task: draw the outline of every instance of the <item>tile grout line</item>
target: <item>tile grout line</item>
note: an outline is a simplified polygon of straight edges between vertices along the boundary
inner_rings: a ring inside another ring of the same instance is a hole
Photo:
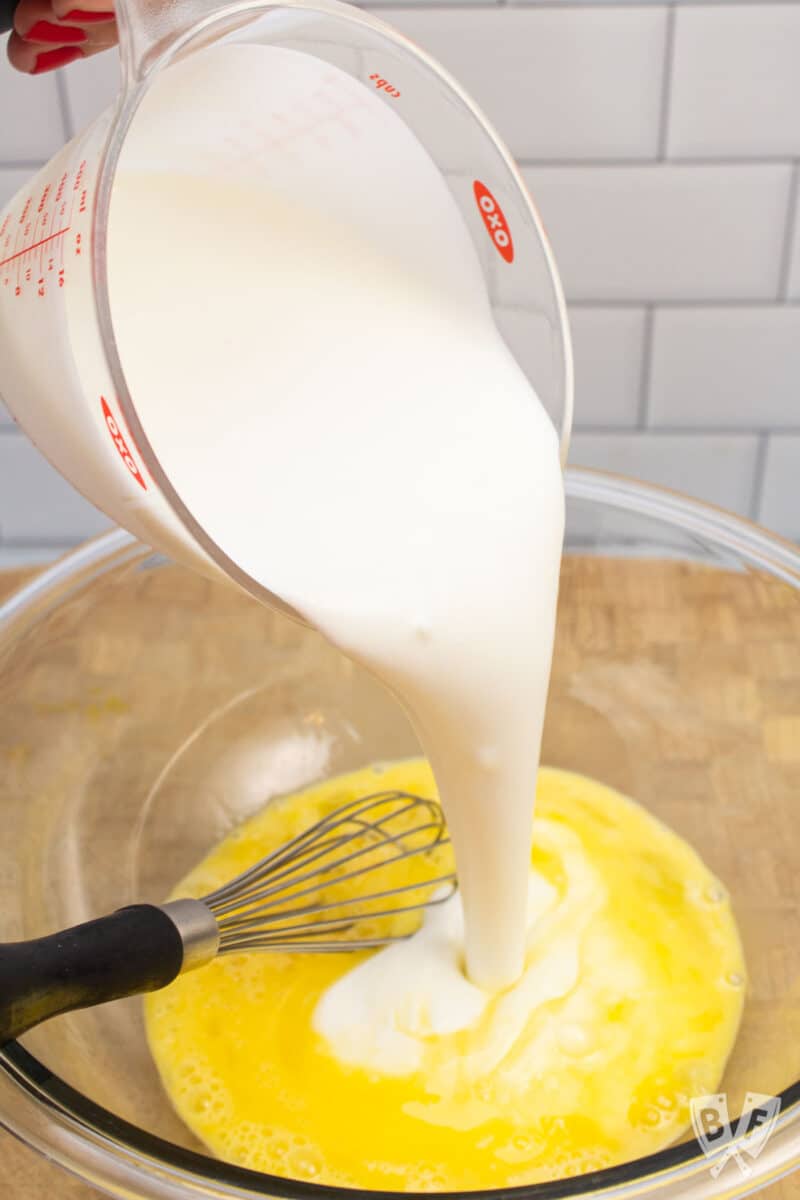
[[[800,206],[800,161],[796,161],[789,187],[788,200],[788,207],[781,259],[777,297],[778,301],[788,301],[795,239],[798,232],[798,210]]]
[[[708,152],[701,155],[673,155],[668,158],[662,158],[657,154],[619,157],[598,155],[546,157],[533,158],[524,156],[514,156],[519,167],[526,169],[564,169],[568,170],[606,168],[622,169],[655,168],[662,166],[704,169],[721,168],[725,169],[736,168],[792,167],[796,161],[791,154],[762,154],[732,155],[728,153],[718,155]]]
[[[0,534],[0,546],[6,549],[21,550],[43,550],[56,549],[62,551],[69,549],[79,544],[84,535],[77,534],[73,537],[59,538],[39,538],[33,537],[27,538],[13,537],[3,538]]]
[[[658,162],[663,162],[667,159],[674,74],[677,11],[673,4],[667,9],[663,69],[660,104],[660,114],[657,149]]]
[[[752,490],[748,512],[752,520],[757,521],[766,481],[768,448],[770,434],[762,431],[759,437],[756,453],[753,475]]]
[[[636,426],[637,431],[647,430],[649,424],[650,408],[650,396],[652,384],[653,349],[655,314],[655,306],[651,304],[645,308],[643,331],[642,358],[640,373]]]
[[[575,156],[545,157],[537,158],[515,155],[515,161],[520,168],[534,170],[582,170],[656,168],[662,166],[708,169],[721,168],[733,168],[794,167],[799,161],[786,154],[733,156],[728,154],[717,157],[708,154],[701,156],[671,156],[666,161],[650,154],[634,157]],[[47,160],[39,159],[0,159],[0,169],[21,169],[39,167]],[[59,93],[64,95],[63,123],[69,131],[67,136],[72,137],[74,133],[64,81],[59,78]],[[497,0],[490,11],[509,7],[508,0]],[[422,11],[431,11],[427,5],[419,3],[418,8]]]
[[[695,437],[750,439],[758,438],[762,435],[773,436],[800,436],[800,423],[795,426],[771,426],[765,429],[764,425],[741,426],[713,425],[706,423],[696,426],[677,425],[673,426],[661,425],[640,429],[633,425],[597,425],[577,422],[575,426],[576,433],[610,437],[627,436],[645,436],[654,440],[672,437],[689,439]]]
[[[593,301],[567,300],[567,306],[568,310],[594,311],[599,310],[644,312],[651,301],[643,300],[638,302],[634,301]],[[526,312],[524,306],[517,306],[521,312]],[[511,304],[508,308],[515,308]]]
[[[762,297],[752,298],[710,297],[690,299],[672,299],[659,297],[633,296],[629,298],[601,297],[567,297],[568,308],[581,309],[640,309],[649,305],[659,308],[678,310],[687,309],[709,310],[720,309],[745,309],[750,308],[758,310],[769,309],[800,309],[800,299],[790,299],[785,302],[778,301],[773,297],[766,298]]]
[[[5,170],[30,170],[34,171],[38,170],[44,165],[47,160],[39,159],[32,159],[4,160],[0,161],[0,171]]]
[[[503,0],[505,6],[523,9],[592,10],[599,8],[614,8],[651,10],[659,5],[672,8],[682,7],[687,3],[715,8],[752,6],[760,0]],[[368,9],[389,9],[446,11],[456,9],[486,9],[498,7],[498,0],[434,0],[429,3],[422,0],[358,0],[357,7]],[[798,0],[769,0],[776,6],[789,8],[797,4]]]
[[[62,70],[55,72],[55,81],[59,102],[65,141],[71,140],[75,133],[73,125],[71,112],[65,78]]]

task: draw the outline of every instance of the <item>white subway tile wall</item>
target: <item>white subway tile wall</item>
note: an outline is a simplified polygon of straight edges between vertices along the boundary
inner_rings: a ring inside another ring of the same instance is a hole
[[[681,165],[659,163],[633,166],[555,166],[523,168],[523,174],[540,209],[553,246],[568,299],[601,303],[605,301],[664,301],[773,300],[778,293],[792,176],[789,164],[717,164]]]
[[[668,151],[671,156],[697,158],[800,156],[800,75],[797,52],[800,41],[800,6],[764,2],[720,9],[704,6],[682,8],[675,13],[674,69],[672,79],[672,101],[668,117]]]
[[[459,80],[501,132],[513,154],[520,159],[567,159],[650,158],[656,155],[665,53],[667,17],[666,8],[606,9],[585,6],[580,8],[472,9],[456,13],[447,8],[382,9],[381,15],[440,61]]]
[[[571,460],[575,465],[597,467],[650,481],[734,511],[747,512],[753,503],[753,483],[758,453],[758,437],[750,434],[697,434],[689,438],[679,435],[650,432],[634,433],[576,433],[571,448]]]
[[[108,519],[84,500],[50,465],[21,432],[4,430],[0,435],[0,545],[10,543],[19,545],[52,543],[57,544],[69,543],[94,534],[109,525]]]
[[[101,112],[111,105],[118,95],[121,85],[121,74],[119,57],[115,52],[99,55],[88,61],[74,64],[62,71],[66,96],[65,115],[71,134],[82,130]]]
[[[764,486],[760,498],[757,515],[759,520],[771,528],[789,538],[800,540],[800,482],[800,434],[774,434],[769,437],[767,443]]]
[[[800,301],[800,165],[795,167],[794,190],[793,222],[788,235],[788,254],[786,295],[789,300]]]
[[[763,305],[758,307],[742,306],[661,309],[654,314],[652,349],[652,378],[649,400],[649,423],[655,427],[707,428],[709,422],[720,428],[750,429],[755,421],[766,427],[788,427],[797,421],[800,402],[800,306]]]
[[[576,393],[584,399],[575,415],[575,428],[630,428],[638,423],[647,323],[645,308],[619,307],[611,308],[593,307],[573,307],[570,316],[574,358]]]
[[[0,69],[0,111],[4,115],[0,127],[0,165],[25,165],[47,159],[63,144],[67,131],[55,77],[29,78],[12,71],[3,60]]]
[[[572,461],[626,472],[697,495],[762,521],[791,538],[800,535],[800,0],[441,0],[370,0],[369,6],[438,58],[472,93],[516,155],[550,234],[570,305],[576,364],[576,425]],[[3,61],[0,73],[0,207],[59,145],[113,100],[119,85],[118,63],[110,54],[68,68],[60,78],[19,79]],[[32,557],[96,531],[106,521],[46,465],[13,424],[0,399],[0,566],[15,554]],[[510,294],[503,328],[522,359],[534,349]]]
[[[22,166],[10,167],[0,162],[0,209],[25,185],[37,168],[38,163],[28,166]],[[0,66],[0,71],[9,69]]]

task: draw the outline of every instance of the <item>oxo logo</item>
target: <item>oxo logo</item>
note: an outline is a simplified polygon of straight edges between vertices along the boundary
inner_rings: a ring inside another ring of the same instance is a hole
[[[147,486],[139,468],[128,447],[125,439],[104,397],[101,396],[101,404],[105,422],[120,457],[130,473],[143,490],[147,490]]]
[[[475,198],[486,229],[499,254],[508,263],[512,263],[514,258],[513,242],[509,228],[502,210],[489,189],[482,182],[475,180],[473,187]]]

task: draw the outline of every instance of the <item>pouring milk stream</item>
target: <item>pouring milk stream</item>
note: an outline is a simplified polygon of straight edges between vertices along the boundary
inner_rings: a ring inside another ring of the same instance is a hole
[[[174,490],[200,525],[241,571],[263,584],[390,687],[406,707],[433,768],[454,843],[464,912],[467,974],[474,985],[497,990],[519,978],[524,958],[534,794],[553,639],[563,520],[563,491],[557,432],[495,326],[478,255],[446,180],[407,127],[358,81],[331,67],[322,86],[336,96],[336,128],[330,146],[274,152],[282,130],[267,123],[262,157],[236,156],[237,172],[218,172],[207,158],[208,140],[218,134],[235,142],[237,129],[224,121],[232,106],[253,123],[278,91],[288,99],[320,81],[307,75],[310,58],[272,47],[268,79],[260,46],[228,45],[201,52],[166,72],[146,98],[124,145],[110,202],[107,248],[108,296],[118,351],[139,422]],[[370,138],[370,151],[337,176],[343,126]],[[141,536],[148,537],[144,495],[135,504],[104,506]],[[148,490],[135,441],[104,399],[122,444]],[[9,401],[40,441],[44,423],[26,419],[19,386]],[[209,106],[197,121],[196,100],[200,78]]]

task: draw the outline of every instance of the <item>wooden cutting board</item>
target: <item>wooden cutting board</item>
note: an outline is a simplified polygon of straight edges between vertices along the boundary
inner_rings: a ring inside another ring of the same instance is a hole
[[[604,736],[592,694],[613,694],[636,684],[636,674],[614,679],[603,673],[604,656],[639,663],[645,652],[648,676],[639,679],[652,703],[658,704],[659,687],[671,681],[704,704],[704,722],[694,721],[688,709],[684,719],[665,723],[653,714],[651,724],[659,724],[657,751],[665,786],[683,795],[686,810],[676,809],[676,828],[697,842],[704,818],[696,803],[709,772],[730,805],[757,791],[757,779],[742,780],[736,768],[735,745],[738,726],[760,742],[763,771],[780,773],[783,790],[777,794],[778,818],[787,820],[786,831],[800,824],[800,606],[795,598],[748,575],[705,570],[674,562],[632,563],[621,572],[618,560],[612,580],[603,558],[575,558],[565,563],[559,624],[558,670],[554,674],[554,703],[561,706],[556,725],[571,737],[584,737],[597,747],[598,760],[591,773],[625,788],[625,769],[611,734]],[[0,1193],[4,1200],[98,1200],[99,1192],[74,1179],[0,1131]],[[755,985],[758,1031],[790,1027],[800,1018],[800,942],[768,947]],[[775,878],[797,879],[796,839],[783,863],[751,857],[752,888],[770,904],[787,898]],[[770,1200],[800,1200],[799,1173],[759,1192]],[[23,583],[31,572],[0,571],[0,601]],[[557,763],[563,752],[559,737],[545,736],[546,759]],[[796,1001],[789,1026],[774,1019],[775,1004]],[[797,1038],[787,1037],[786,1052],[797,1059]],[[711,711],[717,723],[707,738],[702,731]],[[653,735],[642,725],[642,746]],[[770,1047],[770,1058],[780,1058],[781,1047]],[[764,802],[774,806],[776,796],[772,789]],[[562,686],[567,675],[579,685]],[[773,807],[762,819],[777,819]],[[758,1078],[749,1085],[760,1090]]]

